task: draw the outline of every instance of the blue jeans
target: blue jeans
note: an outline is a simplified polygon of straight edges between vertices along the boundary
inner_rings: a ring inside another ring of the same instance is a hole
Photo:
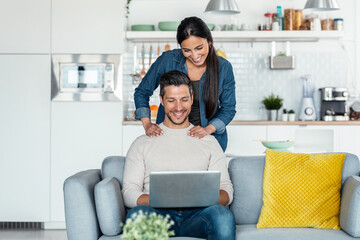
[[[168,214],[175,224],[171,228],[170,230],[174,230],[176,237],[182,236],[200,238],[204,238],[210,240],[235,240],[235,231],[236,229],[234,216],[228,208],[220,205],[215,205],[205,208],[174,209],[165,209],[157,208],[155,209],[149,206],[137,206],[131,209],[127,214],[126,218],[130,218],[133,213],[137,213],[141,210],[145,213],[149,213],[154,212],[164,216]]]

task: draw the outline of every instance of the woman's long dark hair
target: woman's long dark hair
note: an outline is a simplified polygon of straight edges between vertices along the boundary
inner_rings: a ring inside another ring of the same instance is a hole
[[[204,21],[197,17],[189,17],[182,20],[177,30],[177,41],[181,46],[181,43],[192,35],[203,38],[208,40],[209,46],[209,53],[206,60],[206,68],[205,83],[202,90],[202,95],[205,105],[206,114],[206,118],[209,119],[215,114],[217,108],[218,100],[218,88],[219,82],[218,65],[218,58],[216,54],[215,50],[213,46],[213,39],[211,33],[209,29]]]

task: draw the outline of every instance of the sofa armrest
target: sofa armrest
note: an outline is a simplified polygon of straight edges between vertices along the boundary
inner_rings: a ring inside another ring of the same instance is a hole
[[[101,181],[101,175],[100,170],[86,170],[78,173],[66,179],[63,186],[64,195],[65,213],[66,224],[68,239],[71,240],[98,240],[101,235],[98,222],[95,208],[94,193],[94,188],[97,183]]]
[[[354,237],[360,237],[360,177],[356,176],[350,176],[346,181],[343,188],[342,195],[340,213],[340,227],[346,232],[350,235]]]

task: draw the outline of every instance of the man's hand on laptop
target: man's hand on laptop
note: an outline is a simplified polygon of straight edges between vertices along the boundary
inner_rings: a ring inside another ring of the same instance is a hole
[[[228,195],[226,191],[224,190],[220,190],[219,199],[219,205],[221,205],[225,206],[229,203],[229,199],[230,200]]]
[[[147,194],[142,194],[137,200],[136,204],[139,205],[145,205],[149,206],[149,195]]]

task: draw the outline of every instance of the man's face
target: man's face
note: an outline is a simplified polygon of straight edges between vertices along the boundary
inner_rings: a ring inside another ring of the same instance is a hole
[[[160,97],[161,102],[164,107],[165,114],[164,125],[170,128],[185,128],[189,126],[189,122],[188,117],[190,113],[193,100],[192,95],[190,95],[189,87],[186,85],[175,86],[171,85],[164,88],[164,97]]]

